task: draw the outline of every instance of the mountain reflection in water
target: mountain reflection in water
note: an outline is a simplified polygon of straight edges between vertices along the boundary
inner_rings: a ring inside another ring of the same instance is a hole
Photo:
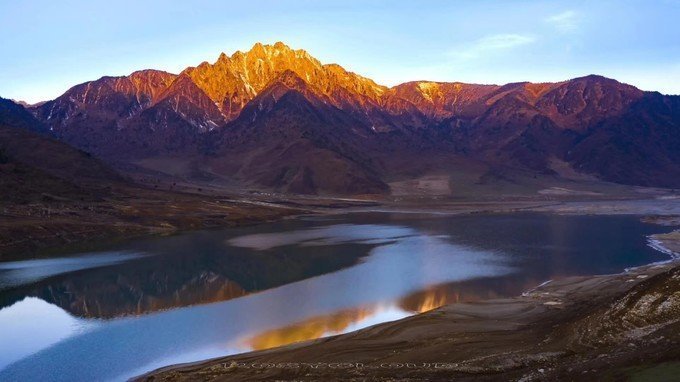
[[[394,304],[381,304],[353,309],[342,310],[331,314],[316,316],[291,325],[263,332],[244,341],[243,345],[252,350],[261,350],[324,337],[360,329],[375,324],[407,317],[415,313],[420,313],[438,308],[451,302],[458,296],[451,293],[451,289],[446,286],[442,286],[429,289],[423,292],[415,293]]]
[[[61,273],[49,268],[49,264],[70,264],[93,256],[36,261],[48,263],[41,270],[47,274],[52,271],[55,277],[36,280],[32,278],[22,285],[19,279],[12,282],[20,284],[3,291],[0,283],[0,307],[7,306],[26,297],[37,297],[56,305],[79,317],[90,318],[113,318],[123,316],[145,314],[168,309],[230,300],[256,291],[268,289],[354,265],[362,257],[367,256],[374,247],[416,234],[413,229],[398,226],[337,224],[278,233],[250,234],[224,240],[224,233],[219,231],[196,232],[192,234],[165,238],[159,243],[159,239],[140,243],[135,248],[149,254],[138,257],[133,261],[110,267],[90,269],[86,272],[74,272],[59,278]],[[32,261],[11,263],[13,272],[26,274],[35,273]],[[125,251],[120,251],[117,263],[130,258]],[[64,266],[52,266],[60,271]],[[116,256],[108,253],[106,259]]]

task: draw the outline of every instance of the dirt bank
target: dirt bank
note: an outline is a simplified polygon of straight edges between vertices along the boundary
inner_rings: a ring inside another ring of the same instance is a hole
[[[46,196],[43,200],[20,204],[0,204],[0,261],[50,256],[65,252],[84,250],[107,241],[122,240],[137,236],[223,226],[234,226],[269,221],[306,212],[304,205],[282,205],[243,201],[230,197],[219,197],[181,193],[162,192],[142,189],[134,189],[116,193],[105,198],[85,201]]]

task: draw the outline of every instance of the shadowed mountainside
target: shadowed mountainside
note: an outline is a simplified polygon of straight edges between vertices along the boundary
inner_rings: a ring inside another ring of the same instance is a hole
[[[0,259],[25,258],[49,248],[85,242],[95,243],[120,237],[196,228],[243,224],[276,218],[298,212],[295,208],[282,208],[275,205],[263,206],[224,199],[157,189],[134,184],[94,156],[49,136],[48,130],[19,104],[0,98]]]
[[[3,201],[26,202],[37,199],[66,198],[92,199],[109,195],[111,183],[123,182],[123,178],[98,159],[83,151],[74,148],[49,136],[49,131],[22,106],[5,99],[0,99],[0,179],[0,197]]]

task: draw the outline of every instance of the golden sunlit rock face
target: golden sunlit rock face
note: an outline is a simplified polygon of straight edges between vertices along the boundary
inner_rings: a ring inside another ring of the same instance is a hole
[[[500,87],[495,85],[482,85],[420,81],[407,83],[390,88],[377,84],[372,80],[348,71],[338,64],[324,64],[301,49],[295,50],[280,42],[272,45],[255,44],[252,49],[246,52],[237,51],[230,56],[222,53],[214,64],[204,62],[197,67],[187,68],[182,74],[186,75],[218,106],[226,121],[235,119],[246,104],[252,100],[265,89],[275,83],[285,72],[291,72],[304,81],[317,97],[326,98],[333,106],[343,109],[362,110],[369,113],[375,109],[383,109],[395,115],[407,114],[414,111],[420,112],[431,118],[442,119],[464,111],[489,93]]]
[[[245,53],[238,51],[230,56],[222,53],[213,65],[205,62],[194,68],[189,68],[184,71],[200,89],[204,91],[220,109],[228,121],[237,117],[242,108],[278,77],[287,71],[293,72],[321,94],[329,98],[335,106],[341,107],[345,103],[360,105],[373,102],[378,104],[380,96],[386,91],[385,87],[378,85],[371,80],[346,71],[338,65],[332,64],[324,65],[302,49],[294,50],[280,42],[272,45],[255,44],[252,49]]]

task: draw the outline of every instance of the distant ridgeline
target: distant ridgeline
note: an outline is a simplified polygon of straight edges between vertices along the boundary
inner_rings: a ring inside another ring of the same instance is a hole
[[[57,99],[29,107],[30,115],[19,105],[2,106],[2,122],[50,134],[105,161],[154,163],[154,170],[164,171],[169,167],[186,169],[181,175],[189,179],[199,173],[202,179],[229,179],[249,187],[299,193],[364,194],[389,192],[388,181],[434,171],[457,171],[466,166],[482,166],[487,173],[511,170],[558,178],[569,172],[617,183],[646,186],[680,187],[680,97],[642,91],[608,78],[593,75],[555,83],[511,83],[503,86],[415,81],[388,88],[334,64],[323,64],[303,50],[294,50],[280,42],[273,45],[255,44],[250,51],[218,56],[216,63],[205,62],[176,74],[153,70],[138,71],[123,77],[108,77],[74,86]]]

